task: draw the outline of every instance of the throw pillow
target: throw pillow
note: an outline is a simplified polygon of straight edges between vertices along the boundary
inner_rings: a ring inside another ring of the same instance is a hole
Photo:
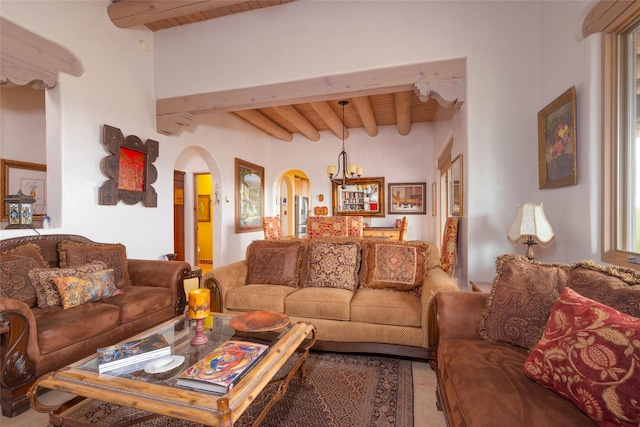
[[[60,295],[52,279],[58,277],[62,277],[77,276],[81,274],[95,272],[107,269],[106,263],[100,262],[94,262],[94,263],[65,268],[37,268],[30,270],[28,274],[31,283],[36,291],[37,303],[38,307],[44,309],[54,307],[61,306],[61,302]]]
[[[248,270],[246,284],[270,284],[296,287],[299,285],[300,267],[302,260],[302,256],[303,244],[298,241],[277,241],[266,240],[262,241],[255,241],[250,244],[247,249],[247,256]]]
[[[37,302],[35,289],[32,285],[28,275],[29,271],[34,268],[48,268],[49,264],[43,256],[39,245],[32,243],[27,243],[0,252],[0,295],[23,302],[32,308]]]
[[[129,280],[126,256],[126,250],[123,244],[83,243],[65,240],[60,242],[57,248],[60,260],[60,268],[68,267],[86,264],[95,261],[100,261],[105,263],[109,269],[113,269],[115,275],[117,287],[125,286],[129,284]]]
[[[600,266],[591,261],[584,261],[574,264],[571,271],[568,286],[581,295],[612,307],[626,314],[636,317],[640,317],[640,272],[628,268],[613,266]]]
[[[364,256],[366,257],[366,274],[363,286],[367,288],[392,289],[403,291],[410,291],[422,285],[427,271],[427,260],[429,252],[429,247],[425,242],[410,244],[402,242],[367,242]]]
[[[572,402],[599,425],[637,427],[640,420],[640,375],[638,371],[640,364],[640,319],[622,313],[606,305],[582,296],[566,287],[554,305],[548,324],[540,341],[532,350],[523,366],[525,375]]]
[[[506,254],[498,257],[496,261],[496,269],[497,275],[494,279],[494,285],[479,324],[479,332],[481,337],[486,340],[507,343],[528,349],[532,348],[539,340],[542,335],[554,303],[568,280],[570,266],[563,264],[543,264],[515,254]]]
[[[87,302],[93,302],[116,295],[123,293],[115,287],[115,277],[112,269],[108,269],[91,273],[81,274],[78,276],[56,277],[52,279],[61,297],[61,304],[64,310]]]
[[[352,291],[356,290],[358,283],[358,276],[360,264],[360,245],[355,241],[337,242],[316,241],[310,240],[309,243],[308,254],[307,279],[305,285],[309,287],[328,287],[344,289]]]

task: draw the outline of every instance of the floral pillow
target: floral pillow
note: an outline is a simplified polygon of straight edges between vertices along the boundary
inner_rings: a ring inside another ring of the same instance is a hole
[[[606,305],[582,296],[569,288],[565,288],[553,307],[551,315],[542,338],[530,353],[524,365],[524,372],[526,376],[572,402],[599,425],[638,426],[640,417],[640,319],[622,313]]]
[[[77,276],[84,273],[90,273],[105,270],[107,269],[106,263],[98,262],[66,268],[37,268],[30,270],[28,274],[32,285],[36,291],[37,303],[38,307],[43,309],[61,306],[61,297],[52,279],[58,277],[66,277]]]
[[[305,286],[310,287],[330,287],[356,291],[358,284],[358,276],[360,265],[360,244],[354,241],[338,242],[316,241],[310,240],[309,244],[308,255],[307,277]]]
[[[61,297],[61,304],[64,310],[87,302],[93,302],[116,295],[123,293],[115,287],[115,277],[112,269],[91,273],[81,274],[76,277],[56,277],[52,279]]]

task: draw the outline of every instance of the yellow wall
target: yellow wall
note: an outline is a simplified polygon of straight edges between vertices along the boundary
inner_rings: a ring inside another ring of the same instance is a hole
[[[198,246],[200,251],[197,256],[198,261],[201,260],[213,260],[213,236],[212,232],[213,226],[213,221],[212,188],[213,188],[211,176],[210,174],[196,174],[196,181],[197,195],[209,195],[211,201],[209,206],[210,212],[210,222],[197,222],[198,232]]]

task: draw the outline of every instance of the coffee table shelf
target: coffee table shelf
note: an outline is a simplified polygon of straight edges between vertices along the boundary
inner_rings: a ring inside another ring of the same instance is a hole
[[[274,393],[270,402],[256,421],[256,425],[263,419],[273,404],[282,397],[289,381],[299,375],[304,379],[304,364],[309,350],[316,340],[314,326],[307,323],[291,323],[276,334],[264,335],[266,340],[272,339],[269,352],[247,373],[229,393],[221,395],[174,386],[175,377],[155,382],[149,379],[99,374],[95,367],[95,356],[89,357],[39,379],[28,392],[33,409],[42,412],[50,412],[53,416],[59,408],[42,405],[38,400],[38,389],[52,389],[84,397],[136,408],[162,416],[177,418],[209,426],[232,426],[266,386],[272,381],[280,369],[295,352],[300,353],[300,359],[285,378],[277,380],[283,383]],[[164,331],[175,330],[174,342],[170,342],[176,351],[188,354],[183,369],[195,362],[192,348],[186,348],[183,343],[194,333],[188,327],[183,333],[176,329],[184,319],[174,319],[133,338],[137,338]],[[196,357],[204,357],[222,341],[232,337],[221,334],[210,341],[210,348],[202,349]]]

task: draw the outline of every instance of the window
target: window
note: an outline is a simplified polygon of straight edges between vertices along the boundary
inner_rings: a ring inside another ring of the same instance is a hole
[[[603,173],[603,260],[610,263],[640,269],[640,172],[640,91],[640,18],[640,14],[636,11],[633,15],[633,22],[612,33],[603,35]]]

